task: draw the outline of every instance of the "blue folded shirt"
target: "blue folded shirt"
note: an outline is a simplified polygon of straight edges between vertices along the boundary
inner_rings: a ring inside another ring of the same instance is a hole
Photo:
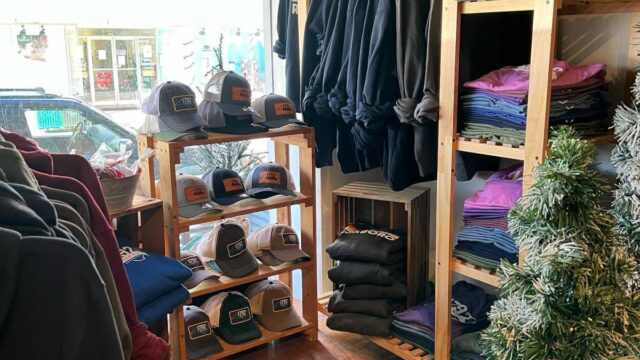
[[[189,298],[189,292],[184,286],[180,285],[178,287],[159,297],[143,306],[138,309],[138,316],[140,321],[150,326],[173,311],[178,306],[184,302]]]

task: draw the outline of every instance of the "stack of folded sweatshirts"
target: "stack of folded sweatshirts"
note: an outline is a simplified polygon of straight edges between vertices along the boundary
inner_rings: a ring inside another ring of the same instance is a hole
[[[489,325],[488,313],[496,297],[486,293],[483,289],[461,280],[452,286],[451,317],[452,359],[482,359],[477,355],[480,351],[477,342],[479,338],[479,332]],[[393,315],[391,331],[394,336],[406,342],[427,350],[433,353],[434,349],[435,315],[435,299],[432,295],[427,301],[404,311]]]
[[[327,326],[332,330],[352,332],[364,335],[387,337],[391,336],[390,329],[392,313],[404,309],[407,294],[406,279],[406,237],[392,233],[378,230],[355,230],[355,232],[343,232],[326,250],[332,259],[338,261],[338,265],[328,271],[329,278],[339,287],[331,296],[327,310],[333,314],[327,319]]]
[[[521,165],[516,165],[507,169],[497,172],[490,176],[482,189],[476,192],[464,202],[463,220],[464,224],[458,235],[458,241],[454,251],[454,256],[485,269],[494,270],[498,267],[501,258],[513,263],[518,263],[518,248],[508,231],[507,218],[508,213],[522,194],[522,177],[523,169]]]
[[[460,100],[462,118],[464,123],[462,135],[466,137],[483,139],[515,145],[524,144],[527,112],[529,77],[529,65],[516,67],[507,67],[488,73],[478,79],[464,83],[465,90]],[[572,65],[566,62],[556,60],[554,64],[551,101],[549,119],[551,127],[570,125],[587,137],[606,134],[608,126],[606,121],[608,105],[603,97],[607,89],[604,81],[606,74],[606,65],[600,64]]]

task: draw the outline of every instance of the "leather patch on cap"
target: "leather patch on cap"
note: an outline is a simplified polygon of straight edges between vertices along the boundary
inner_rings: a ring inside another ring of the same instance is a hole
[[[200,186],[190,186],[192,187],[188,187],[184,188],[185,196],[188,202],[192,202],[209,198],[209,195],[207,190],[206,187]]]
[[[285,311],[291,309],[292,306],[290,297],[283,297],[285,298],[281,298],[272,300],[272,306],[273,312],[278,312]]]
[[[194,96],[190,95],[181,95],[172,97],[173,107],[175,112],[188,111],[193,110],[197,110],[196,103]]]
[[[223,185],[226,192],[229,192],[239,190],[243,190],[243,185],[242,181],[239,177],[235,177],[233,178],[228,178],[223,180]]]
[[[284,115],[295,115],[295,110],[293,106],[289,103],[284,102],[286,103],[275,103],[274,106],[275,114],[279,116]]]
[[[188,326],[189,339],[193,340],[197,340],[196,339],[211,335],[211,329],[210,325],[208,321],[204,321],[199,323]]]
[[[281,173],[272,171],[263,171],[259,173],[259,183],[262,184],[281,184]]]
[[[193,272],[205,269],[203,264],[200,259],[196,256],[188,256],[180,259],[180,262],[186,266]]]
[[[235,310],[229,312],[229,316],[231,325],[234,325],[246,322],[251,320],[252,319],[252,315],[250,310],[247,306],[243,308]]]
[[[232,87],[232,100],[235,101],[250,102],[251,100],[251,90],[247,88],[243,87]]]

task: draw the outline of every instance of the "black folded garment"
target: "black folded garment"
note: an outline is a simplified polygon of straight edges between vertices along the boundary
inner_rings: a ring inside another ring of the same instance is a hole
[[[390,327],[392,321],[391,317],[382,318],[356,313],[340,313],[330,315],[327,319],[326,325],[331,329],[337,331],[342,331],[360,334],[362,335],[375,336],[387,338],[391,337]]]
[[[397,281],[390,286],[384,286],[364,284],[356,285],[344,285],[342,295],[344,299],[349,300],[385,299],[392,300],[400,300],[406,298],[407,294],[407,286]]]
[[[362,230],[354,233],[343,233],[331,244],[327,246],[326,251],[333,260],[348,261],[348,260],[388,264],[394,264],[406,260],[406,238],[392,233],[378,230]]]
[[[348,284],[352,285],[359,284],[369,284],[386,286],[390,286],[396,281],[406,281],[406,265],[404,262],[386,266],[375,263],[369,263],[353,261],[342,261],[340,264],[328,270],[328,276],[331,281],[337,284]]]
[[[345,300],[342,296],[342,290],[340,289],[333,293],[329,300],[327,310],[332,313],[358,313],[383,318],[390,317],[394,312],[401,311],[405,308],[404,303],[394,302],[387,300]]]

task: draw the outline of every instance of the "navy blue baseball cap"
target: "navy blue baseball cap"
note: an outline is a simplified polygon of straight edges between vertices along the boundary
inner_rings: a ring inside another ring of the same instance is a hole
[[[227,169],[217,168],[209,171],[203,175],[202,179],[209,189],[212,201],[216,203],[224,206],[233,204],[246,199],[250,198],[246,193],[245,187],[241,177],[234,171]]]

